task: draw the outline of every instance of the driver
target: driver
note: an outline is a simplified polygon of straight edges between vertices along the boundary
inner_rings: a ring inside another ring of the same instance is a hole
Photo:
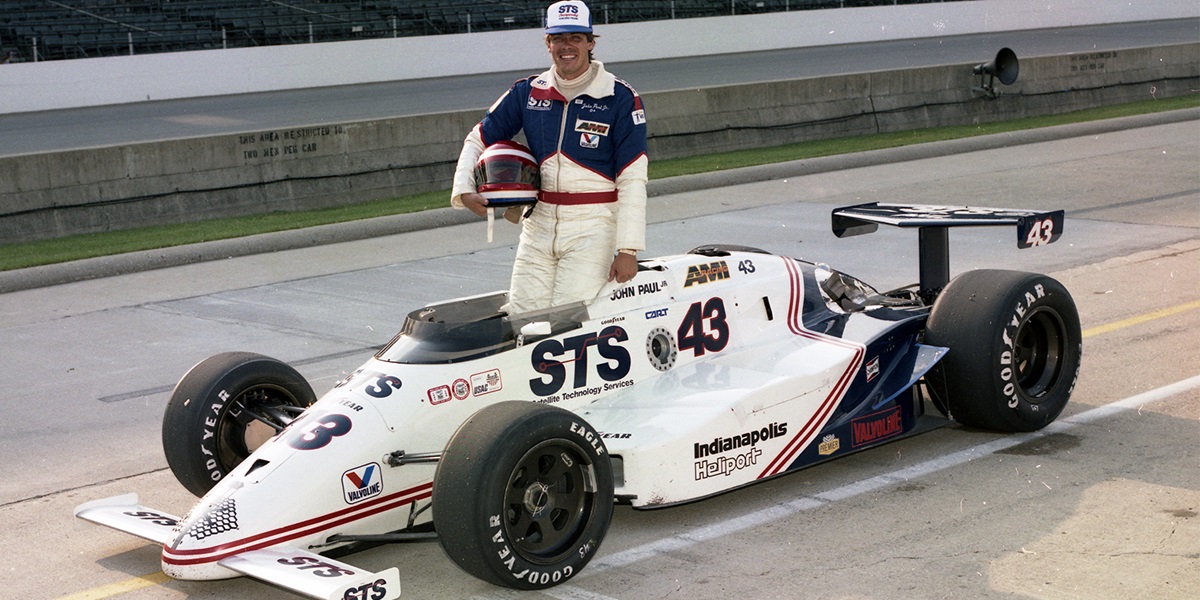
[[[637,273],[636,253],[644,249],[647,166],[645,116],[640,98],[632,87],[607,72],[602,63],[591,58],[595,41],[589,9],[584,2],[573,0],[554,3],[548,8],[544,41],[554,64],[549,70],[516,82],[490,109],[482,121],[467,135],[456,167],[451,204],[487,217],[489,201],[477,192],[474,169],[485,147],[523,132],[541,172],[539,201],[524,220],[510,285],[509,312],[520,313],[576,301],[591,301],[607,281],[626,282]]]

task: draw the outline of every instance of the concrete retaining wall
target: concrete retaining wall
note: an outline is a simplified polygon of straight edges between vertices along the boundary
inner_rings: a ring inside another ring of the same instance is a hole
[[[953,65],[905,70],[649,94],[646,99],[651,135],[651,156],[658,159],[785,144],[793,142],[953,125],[974,124],[1022,117],[1058,114],[1086,108],[1194,93],[1200,80],[1200,43],[1074,55],[1020,59],[1020,78],[1011,86],[996,85],[998,95],[993,99],[972,89],[980,83],[969,65]]]
[[[218,217],[327,207],[447,188],[463,136],[480,116],[477,110],[412,117],[0,158],[0,239],[15,242]],[[1021,60],[1021,78],[1012,86],[1001,86],[998,98],[987,98],[970,89],[979,83],[969,64],[647,94],[651,157],[661,159],[819,139],[1051,114],[1142,99],[1171,97],[1200,90],[1200,43]]]

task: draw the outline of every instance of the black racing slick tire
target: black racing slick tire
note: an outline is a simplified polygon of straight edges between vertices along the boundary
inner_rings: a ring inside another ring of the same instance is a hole
[[[980,270],[964,273],[950,282],[934,302],[923,343],[950,348],[948,353],[926,376],[933,398],[947,409],[952,419],[966,425],[1004,432],[1036,431],[1054,421],[1066,406],[1078,376],[1082,351],[1080,321],[1074,301],[1062,284],[1046,275],[1006,270]]]
[[[196,496],[202,496],[246,458],[260,445],[285,427],[316,400],[312,387],[295,369],[280,361],[262,355],[244,352],[232,352],[215,355],[198,363],[187,372],[175,388],[165,410],[162,427],[162,443],[169,467],[180,483]]]
[[[447,445],[436,472],[432,494],[434,526],[445,553],[463,570],[485,581],[504,587],[529,590],[544,589],[563,583],[575,575],[592,559],[607,531],[613,510],[613,484],[611,464],[601,437],[583,418],[563,409],[533,402],[501,402],[481,409],[462,424]]]

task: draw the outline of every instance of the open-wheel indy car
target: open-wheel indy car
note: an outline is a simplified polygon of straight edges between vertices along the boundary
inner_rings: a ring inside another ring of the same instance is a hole
[[[267,356],[237,352],[216,355],[197,364],[181,379],[166,407],[162,433],[167,463],[180,482],[201,500],[182,518],[140,505],[135,494],[88,502],[75,515],[162,544],[162,570],[176,579],[205,580],[247,575],[316,599],[396,598],[401,593],[397,568],[372,573],[341,561],[345,554],[364,545],[436,537],[448,556],[468,573],[499,586],[540,590],[570,580],[598,553],[616,503],[646,509],[694,501],[914,434],[950,420],[1002,432],[1034,431],[1054,421],[1067,403],[1080,367],[1081,331],[1075,304],[1064,286],[1046,275],[1006,270],[975,270],[949,279],[948,229],[961,226],[1015,226],[1020,248],[1053,243],[1062,232],[1063,213],[874,203],[833,210],[833,230],[838,237],[868,233],[882,224],[919,229],[920,284],[885,292],[827,266],[744,247],[710,245],[682,255],[641,260],[637,277],[624,284],[610,283],[595,300],[528,314],[507,314],[505,292],[450,300],[414,310],[391,342],[318,400],[297,370]]]

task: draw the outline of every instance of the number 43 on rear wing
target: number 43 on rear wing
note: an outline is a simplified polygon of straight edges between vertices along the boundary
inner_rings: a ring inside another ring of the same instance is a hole
[[[1017,230],[1017,246],[1022,249],[1050,244],[1057,240],[1063,232],[1064,210],[1044,212],[995,208],[878,203],[869,203],[835,209],[832,214],[832,228],[835,235],[840,238],[872,233],[882,224],[905,228],[918,228],[921,281],[921,294],[928,299],[932,298],[949,282],[949,259],[948,228],[953,227],[1015,225]]]

